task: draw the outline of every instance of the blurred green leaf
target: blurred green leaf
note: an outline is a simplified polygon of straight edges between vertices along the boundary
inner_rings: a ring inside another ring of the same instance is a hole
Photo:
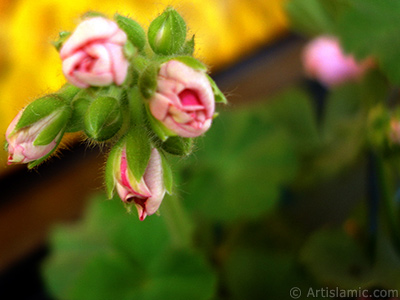
[[[222,116],[214,121],[213,127],[207,134],[206,138],[200,141],[200,147],[206,151],[198,151],[195,156],[187,161],[182,173],[184,180],[182,184],[184,202],[194,210],[198,210],[206,216],[215,220],[231,221],[240,218],[256,218],[275,208],[280,192],[284,184],[289,182],[296,175],[297,165],[296,155],[288,135],[285,130],[276,125],[271,117],[258,107],[251,109],[231,112]]]
[[[300,254],[302,262],[306,265],[309,270],[322,285],[328,285],[347,289],[378,287],[389,289],[400,288],[400,260],[383,231],[378,232],[378,236],[376,256],[373,265],[367,257],[365,249],[354,239],[341,230],[326,229],[315,232],[306,243]]]
[[[126,213],[122,204],[118,200],[108,201],[103,196],[95,198],[82,222],[72,226],[59,226],[51,236],[51,243],[52,253],[45,263],[43,272],[49,291],[59,299],[76,300],[121,299],[209,299],[214,292],[215,288],[215,276],[205,260],[198,254],[188,251],[169,249],[169,238],[162,218],[153,217],[141,222]]]
[[[397,84],[400,84],[400,69],[398,66],[400,63],[400,52],[396,49],[400,49],[400,29],[399,25],[400,5],[400,1],[384,0],[379,1],[373,0],[348,0],[352,7],[344,13],[338,24],[338,33],[346,51],[353,54],[359,59],[363,59],[371,56],[376,59],[391,81]]]
[[[334,16],[341,10],[341,7],[345,1],[341,0],[342,1],[335,0],[335,2],[330,0],[291,0],[286,5],[286,10],[289,16],[292,29],[310,36],[332,33],[335,32]]]
[[[294,256],[287,254],[250,248],[237,248],[229,257],[226,265],[225,274],[228,288],[231,295],[230,299],[290,299],[290,289],[294,287],[306,287],[300,276],[300,273],[296,268]]]
[[[289,134],[292,141],[294,141],[296,148],[300,154],[304,155],[314,151],[320,146],[320,135],[317,125],[315,109],[309,95],[300,89],[291,89],[270,100],[272,102],[270,106],[266,108],[274,121],[284,127]]]
[[[369,262],[366,256],[358,245],[354,242],[352,238],[340,230],[320,230],[311,236],[305,245],[301,252],[300,257],[303,262],[318,281],[323,285],[325,284],[331,286],[351,289],[352,288],[365,287],[368,282],[367,276],[370,271],[369,266]]]

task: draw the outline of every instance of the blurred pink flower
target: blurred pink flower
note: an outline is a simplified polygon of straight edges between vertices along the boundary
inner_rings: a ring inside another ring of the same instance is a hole
[[[192,68],[178,61],[172,60],[161,65],[157,81],[157,89],[155,94],[150,100],[149,104],[152,115],[174,134],[184,137],[196,137],[204,133],[210,128],[215,108],[215,102],[214,95],[209,80],[203,72]]]
[[[115,22],[102,17],[95,17],[83,21],[78,25],[76,29],[63,45],[60,51],[60,56],[62,60],[62,66],[63,72],[69,82],[80,88],[86,88],[90,86],[105,86],[114,83],[121,86],[126,77],[129,64],[123,53],[123,48],[127,40],[125,32],[121,30]]]
[[[311,41],[305,48],[303,52],[303,64],[307,75],[312,78],[319,80],[323,84],[328,87],[336,86],[349,81],[353,81],[361,78],[366,71],[373,66],[372,59],[367,59],[361,62],[356,61],[353,56],[345,54],[342,49],[339,42],[335,37],[321,36]]]
[[[124,148],[121,152],[119,163],[116,167],[115,178],[117,192],[122,200],[127,203],[134,203],[138,211],[139,218],[142,222],[148,215],[152,215],[157,211],[162,201],[166,191],[163,182],[163,173],[161,157],[157,149],[153,148],[151,154],[149,162],[142,178],[138,182],[129,169],[126,156],[126,149]]]
[[[9,154],[8,159],[8,164],[17,163],[27,163],[41,158],[48,154],[56,147],[59,136],[48,144],[46,145],[34,145],[35,140],[45,127],[51,124],[53,120],[57,117],[57,113],[53,113],[30,126],[25,127],[15,132],[13,132],[19,120],[22,115],[23,111],[20,111],[18,114],[10,124],[6,132],[6,138],[8,145],[8,150]]]

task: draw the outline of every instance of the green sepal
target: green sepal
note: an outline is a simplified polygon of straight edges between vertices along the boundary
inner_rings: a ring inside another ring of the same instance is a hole
[[[152,130],[159,138],[162,142],[165,142],[168,138],[170,136],[176,136],[176,134],[167,129],[163,124],[156,119],[154,117],[149,110],[148,104],[147,106],[146,104],[146,110],[148,123]]]
[[[9,143],[6,141],[4,141],[3,147],[4,151],[8,152]]]
[[[191,56],[177,56],[172,58],[167,59],[170,60],[175,60],[179,61],[192,68],[200,71],[207,72],[207,66],[203,64],[203,63],[196,59]]]
[[[84,13],[81,18],[84,20],[90,18],[100,17],[108,19],[106,18],[108,17],[104,14],[96,11],[89,11],[85,13]]]
[[[21,117],[18,122],[13,132],[15,132],[20,129],[33,124],[44,118],[52,113],[57,110],[62,109],[66,106],[65,102],[58,95],[54,94],[49,95],[45,96],[34,101],[27,106],[24,110]]]
[[[143,49],[146,43],[146,34],[143,28],[135,21],[127,17],[125,17],[117,13],[114,16],[114,20],[116,21],[118,25],[127,35],[129,41],[140,51]]]
[[[118,167],[121,153],[122,151],[123,140],[122,139],[115,145],[114,145],[109,154],[107,160],[105,168],[105,172],[104,175],[106,192],[108,199],[112,198],[114,194],[115,186],[114,172],[116,167]]]
[[[139,81],[139,89],[141,93],[145,99],[150,99],[154,94],[156,90],[157,86],[157,77],[159,68],[159,64],[153,64],[155,63],[148,65],[144,70],[140,76]]]
[[[170,55],[177,54],[181,52],[185,42],[186,36],[186,24],[183,18],[171,7],[167,7],[166,9],[160,16],[153,20],[149,27],[148,32],[148,40],[151,47],[155,53],[162,55]]]
[[[185,55],[193,55],[195,48],[195,35],[193,35],[191,39],[186,41],[183,47],[181,53]]]
[[[109,139],[113,137],[119,130],[121,128],[123,119],[120,105],[118,100],[112,97],[104,96],[100,96],[91,103],[85,115],[84,121],[85,133],[91,138],[97,141],[104,141]]]
[[[85,115],[88,109],[91,102],[87,98],[79,97],[80,98],[76,98],[71,102],[72,112],[71,117],[67,126],[66,131],[67,132],[77,132],[83,130],[84,130],[84,123]]]
[[[60,50],[64,43],[69,37],[71,34],[71,32],[63,31],[61,32],[59,32],[59,37],[57,41],[53,41],[51,42],[54,47],[55,47],[57,51],[61,51]]]
[[[127,135],[125,139],[126,147],[126,152],[127,162],[130,170],[137,181],[140,181],[144,174],[150,158],[151,154],[151,145],[150,138],[145,127],[138,126],[134,126]]]
[[[174,155],[184,156],[188,156],[192,152],[194,144],[194,143],[192,138],[185,138],[177,136],[169,137],[166,141],[161,144],[162,149],[167,152]]]
[[[48,153],[44,156],[39,159],[28,163],[28,169],[32,169],[37,166],[43,162],[53,154],[54,152],[58,147],[61,142],[64,132],[61,132],[60,134],[60,138],[59,138],[55,147]]]
[[[226,98],[222,92],[220,90],[215,82],[210,76],[206,74],[207,77],[209,81],[212,88],[214,95],[216,104],[217,103],[221,103],[226,104],[228,103]]]
[[[127,41],[124,46],[123,49],[124,56],[129,60],[130,60],[136,55],[138,51],[136,47],[129,41]]]
[[[42,146],[50,144],[50,143],[59,136],[60,140],[63,132],[64,132],[69,119],[71,116],[71,110],[68,106],[58,112],[54,114],[56,114],[50,122],[43,128],[36,138],[33,143],[34,146]]]
[[[163,183],[167,192],[171,195],[172,194],[173,184],[173,179],[172,170],[170,165],[164,153],[162,151],[160,154],[161,158],[163,174]]]
[[[66,83],[68,84],[63,85],[60,90],[59,90],[55,93],[60,96],[66,103],[70,103],[74,98],[81,90],[81,89],[73,85]]]

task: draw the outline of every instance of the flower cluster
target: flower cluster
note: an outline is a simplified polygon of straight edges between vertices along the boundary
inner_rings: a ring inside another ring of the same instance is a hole
[[[141,221],[157,211],[166,192],[171,193],[172,185],[171,171],[167,159],[167,154],[186,156],[192,151],[193,139],[205,133],[210,127],[215,114],[215,102],[226,103],[226,99],[214,82],[208,75],[206,66],[193,57],[194,37],[187,39],[186,25],[182,17],[173,9],[169,7],[150,24],[147,34],[136,21],[118,14],[111,20],[97,13],[89,13],[73,32],[61,32],[59,40],[54,43],[62,61],[62,70],[68,82],[58,91],[35,100],[20,112],[12,122],[6,132],[7,147],[9,154],[8,163],[28,163],[29,168],[38,165],[55,151],[65,133],[82,131],[95,142],[105,142],[111,147],[106,166],[105,177],[107,192],[111,199],[115,190],[128,209],[135,204]]]

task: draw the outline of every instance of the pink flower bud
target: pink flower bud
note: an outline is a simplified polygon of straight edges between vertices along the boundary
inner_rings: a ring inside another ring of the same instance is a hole
[[[120,29],[117,24],[112,21],[102,17],[93,17],[80,23],[76,29],[64,44],[60,51],[60,56],[63,61],[62,66],[63,72],[69,82],[80,88],[86,88],[90,86],[105,86],[114,83],[121,86],[126,77],[129,64],[123,53],[123,48],[127,40],[125,32]]]
[[[163,182],[163,173],[161,157],[157,149],[153,148],[151,154],[149,162],[142,178],[138,182],[129,169],[126,156],[126,149],[124,148],[121,152],[119,162],[116,166],[115,175],[116,189],[121,199],[126,203],[134,203],[138,211],[139,218],[142,222],[148,215],[152,215],[158,210],[166,191]]]
[[[345,54],[342,49],[339,42],[336,38],[327,36],[321,36],[311,41],[305,48],[303,52],[303,64],[306,72],[309,77],[319,80],[323,84],[329,87],[336,86],[349,81],[353,81],[361,78],[366,71],[373,66],[372,59],[367,59],[361,62],[356,61],[353,56]]]
[[[14,132],[14,130],[18,122],[22,115],[23,111],[20,111],[18,114],[10,124],[6,132],[6,138],[8,145],[8,149],[9,155],[8,160],[8,164],[17,163],[27,163],[42,158],[53,150],[57,146],[60,136],[55,139],[46,145],[34,145],[34,141],[45,127],[51,123],[57,116],[57,112],[53,113],[30,126],[25,127]],[[61,131],[59,135],[63,135]]]
[[[178,61],[172,60],[161,65],[157,80],[157,89],[149,104],[150,110],[153,116],[157,119],[168,129],[177,135],[184,137],[196,137],[204,133],[210,128],[215,107],[214,95],[209,81],[206,76],[202,71],[194,69]]]

